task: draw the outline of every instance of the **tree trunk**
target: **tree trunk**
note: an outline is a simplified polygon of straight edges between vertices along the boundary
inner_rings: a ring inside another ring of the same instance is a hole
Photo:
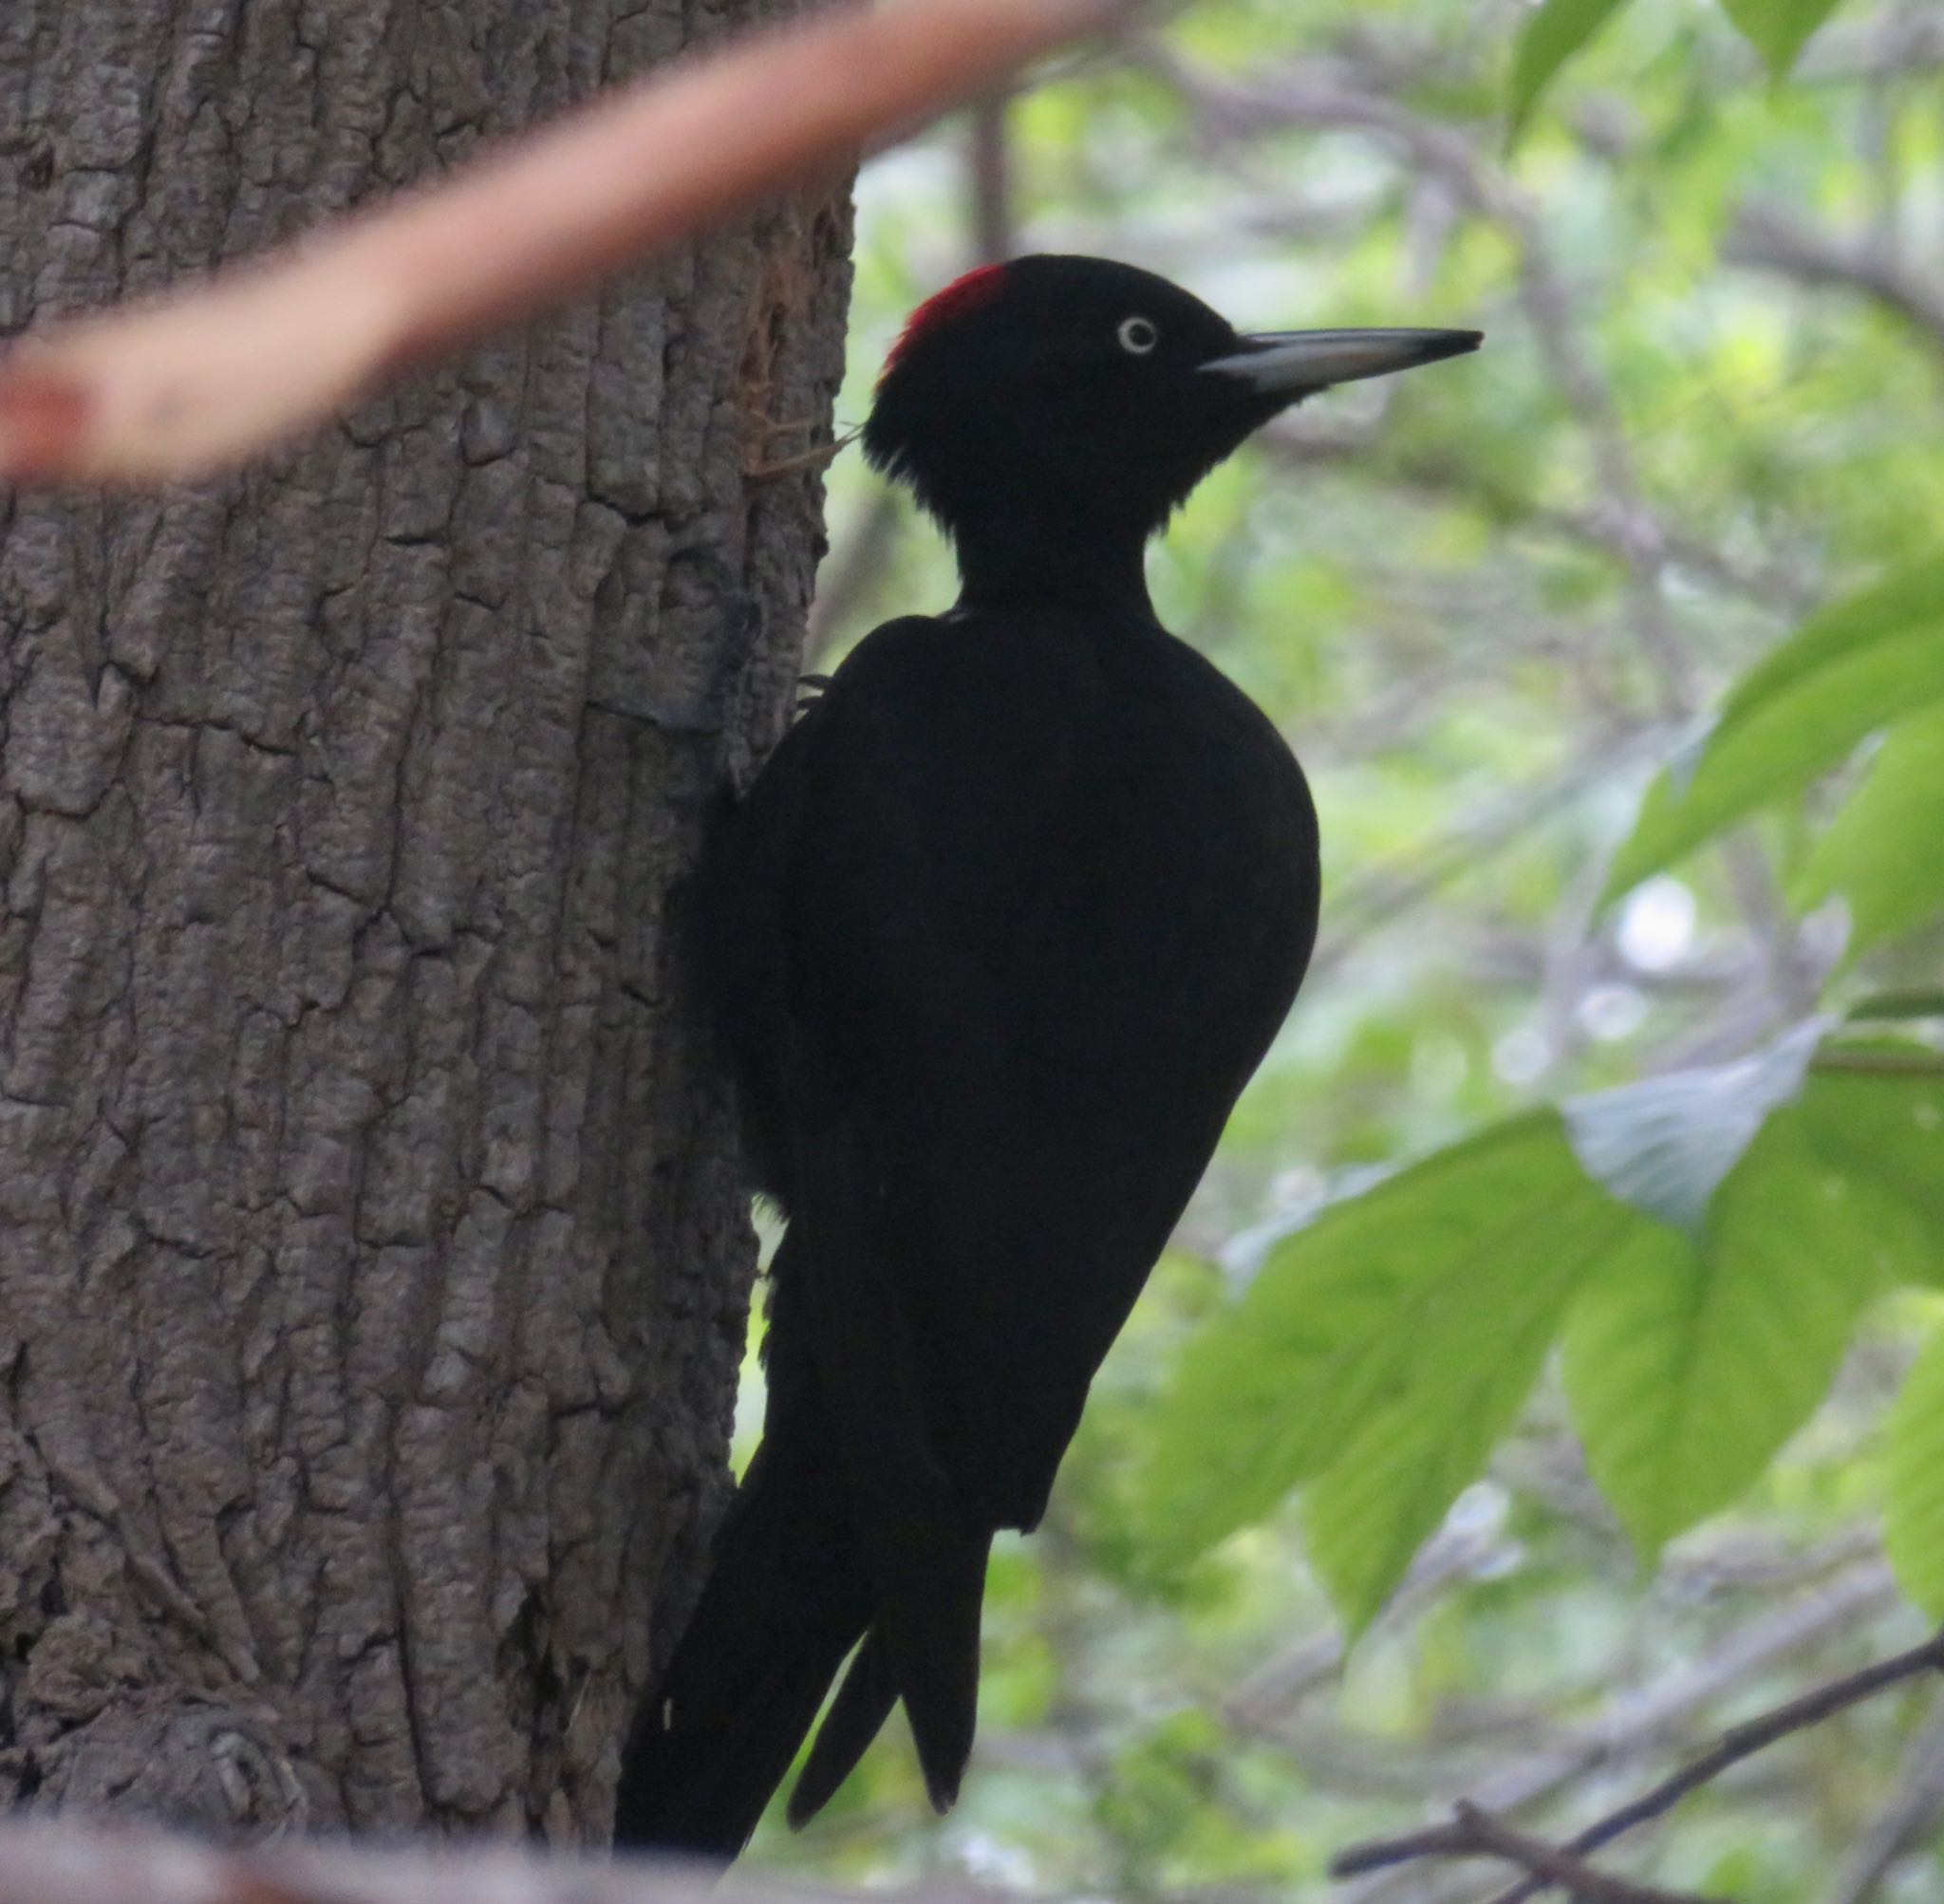
[[[619,1733],[719,1503],[752,1254],[724,1092],[677,984],[681,884],[712,798],[782,727],[820,532],[815,476],[752,474],[825,439],[839,365],[849,213],[821,187],[533,331],[423,379],[241,480],[146,500],[31,496],[0,503],[0,1800],[143,1811],[233,1831],[342,1824],[605,1832]],[[787,0],[4,0],[0,27],[0,328],[156,286],[419,177],[682,47],[790,8]]]

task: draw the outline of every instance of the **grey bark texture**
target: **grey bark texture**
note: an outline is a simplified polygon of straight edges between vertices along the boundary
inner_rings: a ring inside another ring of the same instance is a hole
[[[230,1832],[330,1825],[603,1832],[626,1709],[694,1590],[700,1543],[718,1506],[752,1253],[724,1089],[676,985],[673,924],[708,806],[786,721],[821,527],[815,474],[766,469],[827,437],[848,285],[847,201],[828,184],[712,237],[562,317],[418,381],[248,476],[156,499],[0,498],[0,1802],[144,1811]],[[4,0],[0,20],[0,329],[158,286],[465,159],[479,145],[698,42],[794,8],[767,0]]]

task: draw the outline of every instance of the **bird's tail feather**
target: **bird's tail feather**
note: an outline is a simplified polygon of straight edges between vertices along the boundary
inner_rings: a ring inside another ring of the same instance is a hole
[[[790,1799],[788,1817],[793,1829],[808,1821],[832,1797],[856,1764],[903,1694],[930,1802],[942,1814],[954,1804],[973,1740],[977,1703],[980,1625],[990,1533],[958,1524],[930,1528],[909,1552],[901,1580],[879,1600],[872,1624],[832,1705]]]
[[[883,1652],[867,1657],[869,1674],[832,1715],[840,1722],[812,1794],[869,1744],[863,1722],[887,1710],[884,1680],[903,1698],[932,1805],[942,1813],[954,1803],[974,1736],[981,1613],[991,1530],[967,1515],[934,1445],[925,1394],[925,1371],[903,1290],[910,1273],[885,1224],[862,1220],[869,1202],[857,1190],[887,1181],[883,1129],[871,1116],[834,1111],[804,1119],[794,1137],[801,1190],[782,1249],[807,1249],[805,1319],[849,1481],[864,1509],[857,1520],[862,1558],[873,1590],[872,1633]],[[795,1073],[799,1104],[817,1103],[815,1071],[794,1050],[785,1062]],[[776,1273],[784,1287],[782,1253]]]
[[[836,1794],[889,1715],[899,1696],[882,1637],[874,1629],[863,1641],[822,1724],[789,1800],[787,1818],[792,1829],[800,1829]]]
[[[789,1767],[847,1653],[869,1633],[824,1726],[789,1808],[792,1824],[806,1822],[839,1787],[902,1696],[932,1805],[943,1813],[955,1801],[976,1726],[981,1613],[991,1532],[965,1515],[931,1448],[902,1310],[869,1238],[856,1235],[840,1200],[813,1199],[820,1222],[792,1221],[776,1263],[765,1436],[718,1537],[702,1598],[655,1694],[637,1715],[622,1762],[615,1842],[729,1857],[740,1851]],[[859,1181],[841,1124],[808,1161],[813,1184]],[[794,1260],[813,1232],[822,1255],[816,1264]],[[810,1297],[803,1322],[780,1306]]]
[[[623,1758],[616,1810],[615,1843],[725,1858],[740,1852],[804,1739],[841,1664],[871,1618],[870,1593],[832,1454],[813,1424],[796,1421],[791,1433],[766,1435],[719,1534],[703,1596],[655,1693],[638,1712]]]
[[[882,1582],[872,1634],[882,1634],[888,1675],[904,1701],[930,1801],[940,1814],[953,1806],[973,1742],[979,1675],[981,1613],[991,1534],[949,1512],[924,1516],[925,1525],[903,1554],[896,1583]]]

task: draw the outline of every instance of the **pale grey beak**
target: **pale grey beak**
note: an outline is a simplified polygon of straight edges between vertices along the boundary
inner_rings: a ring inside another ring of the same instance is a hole
[[[1201,371],[1238,378],[1265,393],[1308,391],[1391,373],[1474,350],[1483,342],[1483,334],[1473,330],[1413,328],[1349,328],[1255,334],[1242,339],[1243,349],[1201,364]]]

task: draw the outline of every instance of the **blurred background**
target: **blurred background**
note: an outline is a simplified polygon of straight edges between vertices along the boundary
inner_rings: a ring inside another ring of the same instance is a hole
[[[1586,1472],[1552,1372],[1379,1617],[1348,1648],[1285,1506],[1165,1579],[1145,1563],[1136,1528],[1160,1396],[1198,1319],[1231,1297],[1273,1238],[1321,1199],[1526,1105],[1742,1055],[1830,999],[1842,919],[1786,900],[1788,867],[1841,784],[1599,906],[1601,883],[1648,781],[1752,662],[1815,607],[1934,551],[1944,503],[1944,10],[1933,0],[1841,7],[1780,84],[1714,4],[1634,0],[1565,70],[1509,155],[1504,108],[1524,7],[1487,0],[1202,0],[869,164],[861,176],[850,372],[839,421],[862,422],[878,364],[907,309],[971,264],[1025,251],[1079,251],[1136,261],[1187,284],[1245,329],[1377,323],[1479,326],[1478,357],[1314,400],[1209,480],[1150,559],[1156,607],[1268,710],[1307,766],[1324,824],[1325,934],[1297,1013],[1242,1105],[1187,1222],[1107,1367],[1039,1535],[1002,1542],[992,1569],[980,1743],[960,1809],[932,1821],[899,1725],[828,1814],[799,1839],[766,1823],[754,1861],[849,1884],[1172,1900],[1488,1898],[1506,1881],[1475,1865],[1329,1883],[1331,1852],[1473,1797],[1562,1832],[1633,1793],[1738,1716],[1924,1635],[1879,1554],[1878,1427],[1935,1297],[1901,1294],[1872,1308],[1827,1400],[1752,1491],[1642,1566]],[[1920,1682],[1757,1758],[1648,1831],[1623,1866],[1669,1886],[1785,1904],[1943,1896],[1944,1724]],[[850,451],[834,464],[812,669],[892,613],[948,607],[955,582],[939,536]],[[1944,938],[1935,923],[1887,938],[1836,990],[1936,987]]]

